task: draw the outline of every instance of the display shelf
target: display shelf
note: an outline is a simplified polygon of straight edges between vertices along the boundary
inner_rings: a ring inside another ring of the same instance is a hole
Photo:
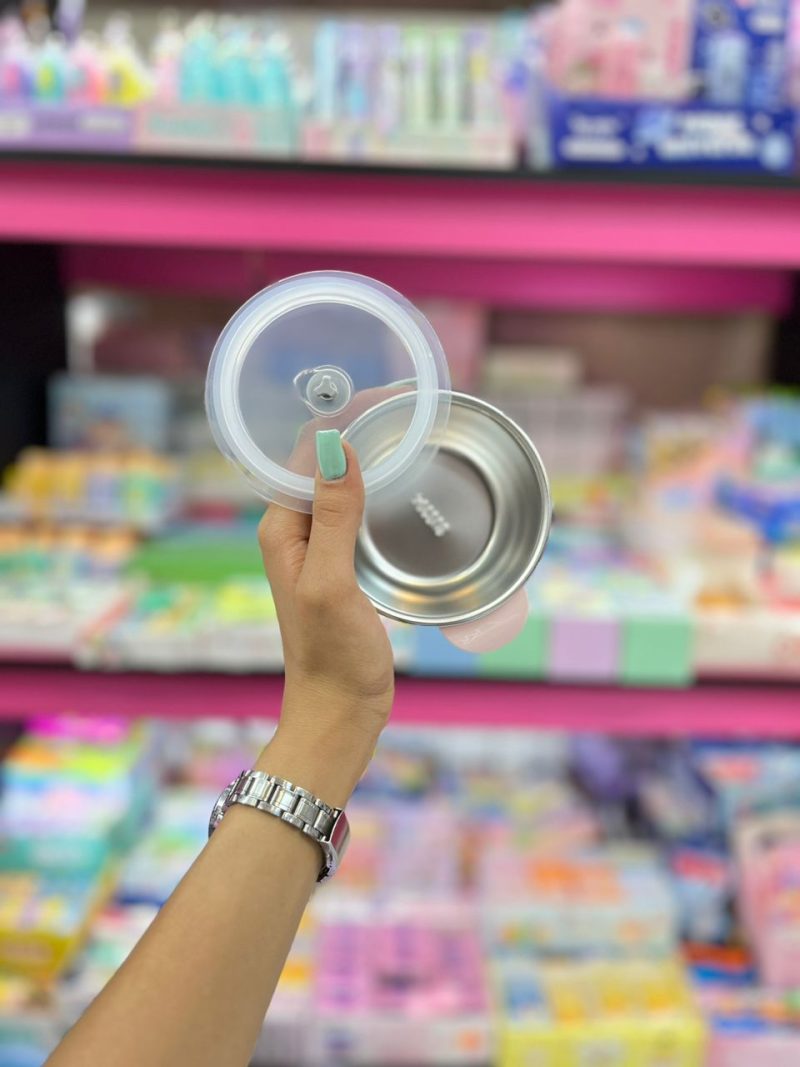
[[[478,301],[500,307],[564,311],[666,314],[717,314],[759,311],[779,315],[787,311],[791,303],[792,275],[787,271],[773,269],[643,264],[605,264],[601,272],[590,263],[550,263],[472,258],[453,260],[440,256],[285,251],[279,255],[238,250],[132,247],[72,244],[63,249],[62,266],[66,283],[79,286],[115,286],[131,291],[189,293],[203,297],[222,297],[237,301],[282,277],[311,270],[340,269],[378,278],[412,298],[431,296]]]
[[[0,239],[197,248],[349,252],[517,262],[573,262],[775,268],[800,266],[800,187],[747,187],[527,180],[336,172],[306,169],[263,170],[216,167],[21,160],[0,160]]]
[[[790,738],[800,736],[800,687],[749,685],[702,685],[683,690],[553,686],[521,682],[416,679],[400,677],[392,720],[395,725],[518,728],[530,727],[636,735],[749,736]],[[185,719],[207,716],[272,718],[277,714],[283,685],[281,676],[251,675],[92,673],[58,667],[40,668],[22,666],[0,668],[0,718],[20,719],[39,714],[111,714]]]

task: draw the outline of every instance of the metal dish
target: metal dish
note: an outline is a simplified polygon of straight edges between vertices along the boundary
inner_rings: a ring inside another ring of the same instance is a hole
[[[542,555],[550,529],[551,501],[547,476],[539,454],[526,434],[498,409],[470,395],[451,393],[449,423],[431,437],[432,460],[425,467],[390,488],[369,496],[356,551],[356,570],[360,586],[382,615],[413,624],[444,626],[478,619],[495,610],[526,582]],[[344,436],[356,445],[362,461],[374,465],[395,449],[408,424],[408,408],[414,398],[402,393],[372,408],[351,425]]]

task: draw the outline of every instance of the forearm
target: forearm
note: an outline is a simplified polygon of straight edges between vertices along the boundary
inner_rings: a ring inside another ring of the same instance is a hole
[[[318,845],[292,827],[257,810],[234,806],[133,953],[48,1061],[48,1067],[103,1067],[113,1061],[115,1067],[171,1067],[178,1062],[196,1067],[246,1067],[304,909],[313,890],[322,859]],[[344,806],[372,751],[365,736],[321,724],[305,738],[278,733],[254,766],[303,786],[334,806]]]
[[[48,1061],[49,1067],[246,1067],[302,914],[319,874],[323,857],[317,844],[287,823],[262,812],[233,805],[212,838],[135,950]],[[317,440],[320,468],[315,488],[313,516],[271,505],[258,533],[281,626],[287,684],[279,731],[254,767],[293,782],[333,807],[343,807],[366,766],[391,709],[394,681],[392,652],[386,631],[355,580],[354,549],[363,511],[363,485],[353,448],[330,439],[330,431]]]

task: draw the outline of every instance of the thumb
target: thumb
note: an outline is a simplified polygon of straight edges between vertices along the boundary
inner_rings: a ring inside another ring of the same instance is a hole
[[[317,473],[311,525],[304,571],[324,584],[333,581],[341,588],[344,584],[355,583],[354,558],[356,540],[363,515],[364,503],[364,488],[357,456],[351,446],[342,440],[338,430],[323,430],[316,433]]]

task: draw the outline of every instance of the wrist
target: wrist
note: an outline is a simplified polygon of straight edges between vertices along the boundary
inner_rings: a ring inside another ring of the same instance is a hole
[[[392,705],[393,689],[379,694],[368,694],[346,687],[338,688],[333,684],[321,682],[315,683],[306,677],[300,681],[289,675],[285,684],[280,723],[311,735],[319,734],[323,743],[330,744],[340,739],[357,750],[364,746],[372,753],[388,720]]]
[[[309,791],[329,805],[340,808],[345,806],[373,756],[378,737],[354,728],[343,720],[325,715],[316,717],[308,709],[302,718],[288,714],[285,708],[275,734],[259,757],[253,768],[284,778]]]
[[[367,687],[356,684],[339,683],[328,677],[316,677],[305,671],[294,669],[288,662],[285,669],[285,682],[282,707],[282,719],[296,716],[308,721],[309,726],[320,720],[337,724],[341,729],[370,734],[375,744],[390,716],[394,695],[394,673],[387,680]]]

